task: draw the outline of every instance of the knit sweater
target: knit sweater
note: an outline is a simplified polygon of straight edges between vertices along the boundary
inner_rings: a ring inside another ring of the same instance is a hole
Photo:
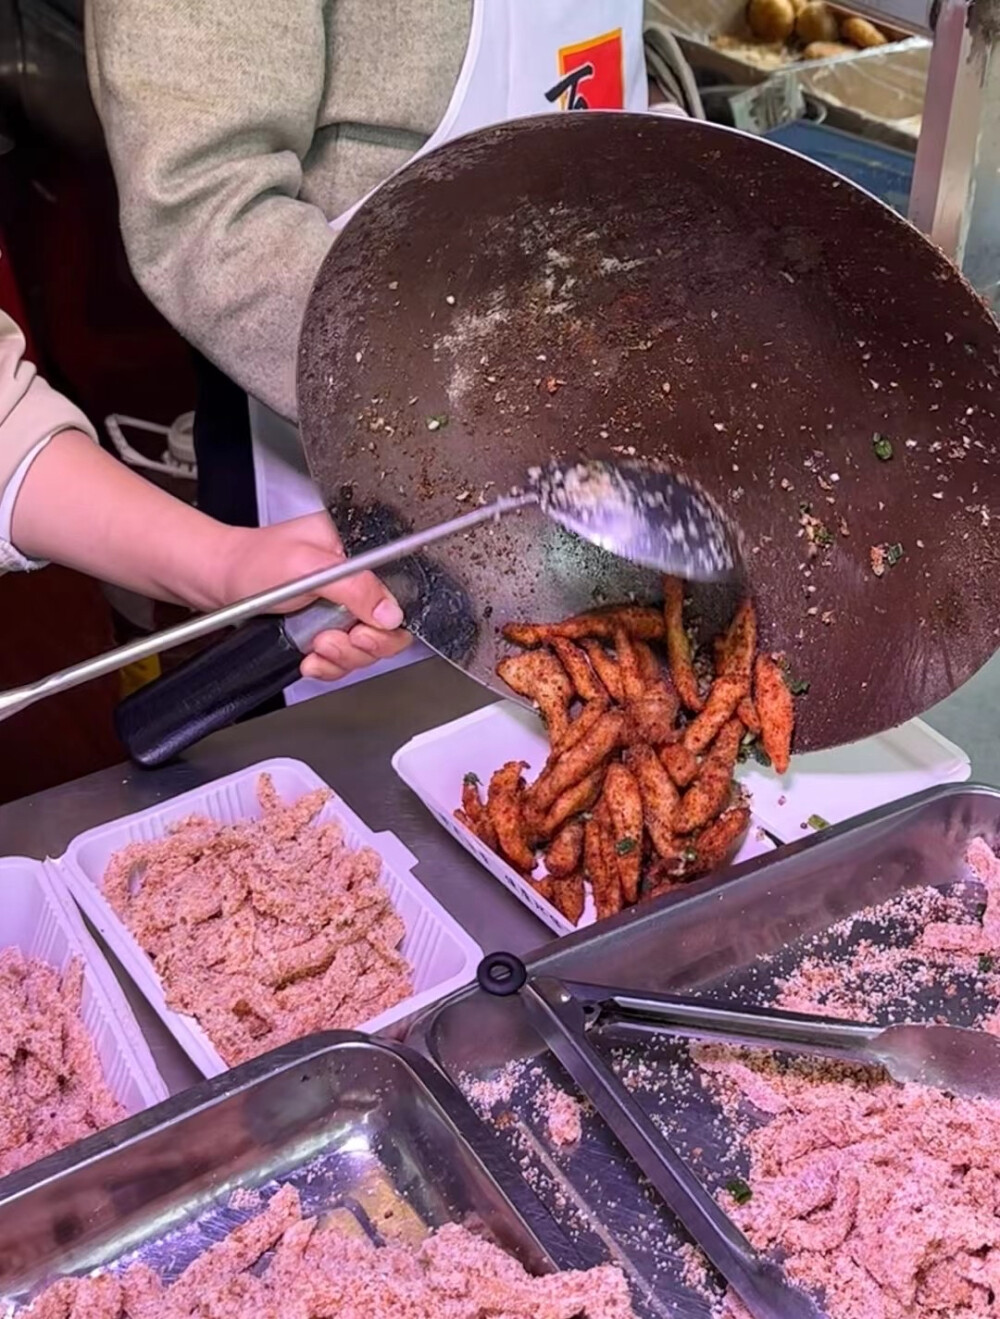
[[[87,0],[87,52],[92,91],[102,121],[119,189],[122,230],[132,270],[151,301],[188,340],[243,388],[277,412],[295,419],[295,351],[308,294],[332,239],[327,220],[340,214],[407,161],[434,131],[447,109],[468,43],[473,0],[131,0]]]
[[[119,188],[122,229],[130,264],[146,295],[186,338],[247,391],[285,416],[295,416],[295,353],[306,300],[332,238],[328,223],[399,167],[426,141],[444,115],[463,60],[471,20],[472,0],[117,0],[88,0],[86,29],[89,75]]]

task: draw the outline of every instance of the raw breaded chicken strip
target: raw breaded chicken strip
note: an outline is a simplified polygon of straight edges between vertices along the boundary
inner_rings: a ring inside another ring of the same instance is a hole
[[[372,849],[347,847],[340,824],[315,818],[332,794],[318,789],[287,805],[281,802],[268,775],[257,783],[262,817],[229,825],[202,820],[182,821],[163,839],[131,844],[113,857],[103,880],[104,894],[152,961],[172,1009],[196,1017],[225,1061],[233,1065],[319,1030],[354,1027],[400,1002],[412,992],[412,969],[399,951],[406,931],[381,879],[382,861]]]
[[[17,947],[0,950],[0,1176],[8,1174],[121,1120],[126,1114],[106,1084],[97,1051],[81,1017],[83,965],[75,958],[63,974],[43,961],[25,957]]]
[[[331,1319],[512,1319],[635,1319],[624,1277],[617,1268],[608,1266],[535,1278],[507,1253],[459,1226],[447,1225],[416,1246],[396,1242],[377,1249],[364,1235],[346,1228],[337,1214],[322,1224],[302,1218],[298,1192],[287,1186],[275,1194],[262,1214],[248,1221],[196,1260],[171,1287],[159,1287],[145,1265],[132,1267],[119,1278],[67,1279],[55,1283],[30,1306],[29,1319],[150,1319]]]

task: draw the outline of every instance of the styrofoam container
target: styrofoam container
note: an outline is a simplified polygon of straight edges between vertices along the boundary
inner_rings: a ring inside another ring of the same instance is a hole
[[[808,834],[810,817],[817,816],[832,825],[926,789],[946,783],[967,781],[972,770],[967,754],[923,721],[916,718],[890,732],[842,747],[792,757],[789,772],[782,778],[750,761],[739,768],[740,779],[752,795],[754,812],[770,833],[785,843]]]
[[[0,858],[0,947],[18,947],[24,955],[42,961],[64,973],[75,956],[83,966],[82,1021],[96,1048],[108,1087],[130,1117],[168,1098],[168,1092],[114,974],[85,927],[75,907],[50,876],[47,865],[22,857]]]
[[[750,793],[754,824],[733,862],[745,861],[774,847],[769,835],[781,842],[790,842],[809,833],[811,816],[834,824],[933,786],[969,779],[970,761],[963,751],[921,720],[913,720],[891,732],[830,751],[793,756],[789,773],[782,778],[750,761],[738,767],[738,778]],[[519,705],[504,700],[417,736],[396,752],[392,766],[443,826],[499,880],[552,929],[562,935],[574,928],[512,869],[455,819],[464,774],[472,772],[485,784],[497,767],[510,760],[526,760],[530,778],[540,773],[548,754],[548,741],[539,717]],[[588,904],[578,929],[594,922],[595,915],[588,895]]]
[[[163,838],[170,825],[195,814],[228,824],[261,817],[255,786],[261,774],[269,774],[282,801],[290,802],[325,784],[306,764],[286,758],[263,762],[144,811],[93,829],[73,841],[58,867],[67,888],[191,1060],[205,1076],[216,1076],[228,1067],[196,1020],[168,1008],[162,984],[150,959],[102,895],[102,879],[112,855],[130,843]],[[483,952],[412,874],[416,859],[391,832],[375,833],[335,794],[316,817],[319,822],[338,821],[344,830],[345,840],[350,848],[373,847],[383,859],[382,881],[407,930],[400,950],[413,967],[415,992],[401,1003],[371,1019],[357,1023],[356,1029],[371,1033],[383,1031],[469,982]]]
[[[502,701],[480,709],[467,716],[414,737],[394,754],[392,765],[398,775],[414,791],[441,824],[495,877],[560,936],[595,923],[596,914],[588,891],[586,910],[575,928],[506,863],[455,819],[454,810],[459,806],[464,775],[473,772],[485,784],[497,768],[511,760],[527,761],[529,779],[541,772],[549,753],[549,742],[539,717],[513,702]],[[744,861],[774,849],[774,844],[755,818],[733,862]]]

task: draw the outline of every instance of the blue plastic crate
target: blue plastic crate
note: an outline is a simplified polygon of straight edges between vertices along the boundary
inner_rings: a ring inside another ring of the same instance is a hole
[[[766,135],[768,139],[791,149],[833,170],[870,192],[901,214],[906,215],[913,174],[914,157],[906,152],[822,125],[802,121],[776,129]]]

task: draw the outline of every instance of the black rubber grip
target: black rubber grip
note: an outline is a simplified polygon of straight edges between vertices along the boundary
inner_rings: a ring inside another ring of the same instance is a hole
[[[297,678],[303,655],[286,635],[281,617],[263,617],[251,621],[170,672],[127,697],[115,710],[116,733],[132,759],[144,768],[162,766],[202,738],[229,725],[278,694]]]

